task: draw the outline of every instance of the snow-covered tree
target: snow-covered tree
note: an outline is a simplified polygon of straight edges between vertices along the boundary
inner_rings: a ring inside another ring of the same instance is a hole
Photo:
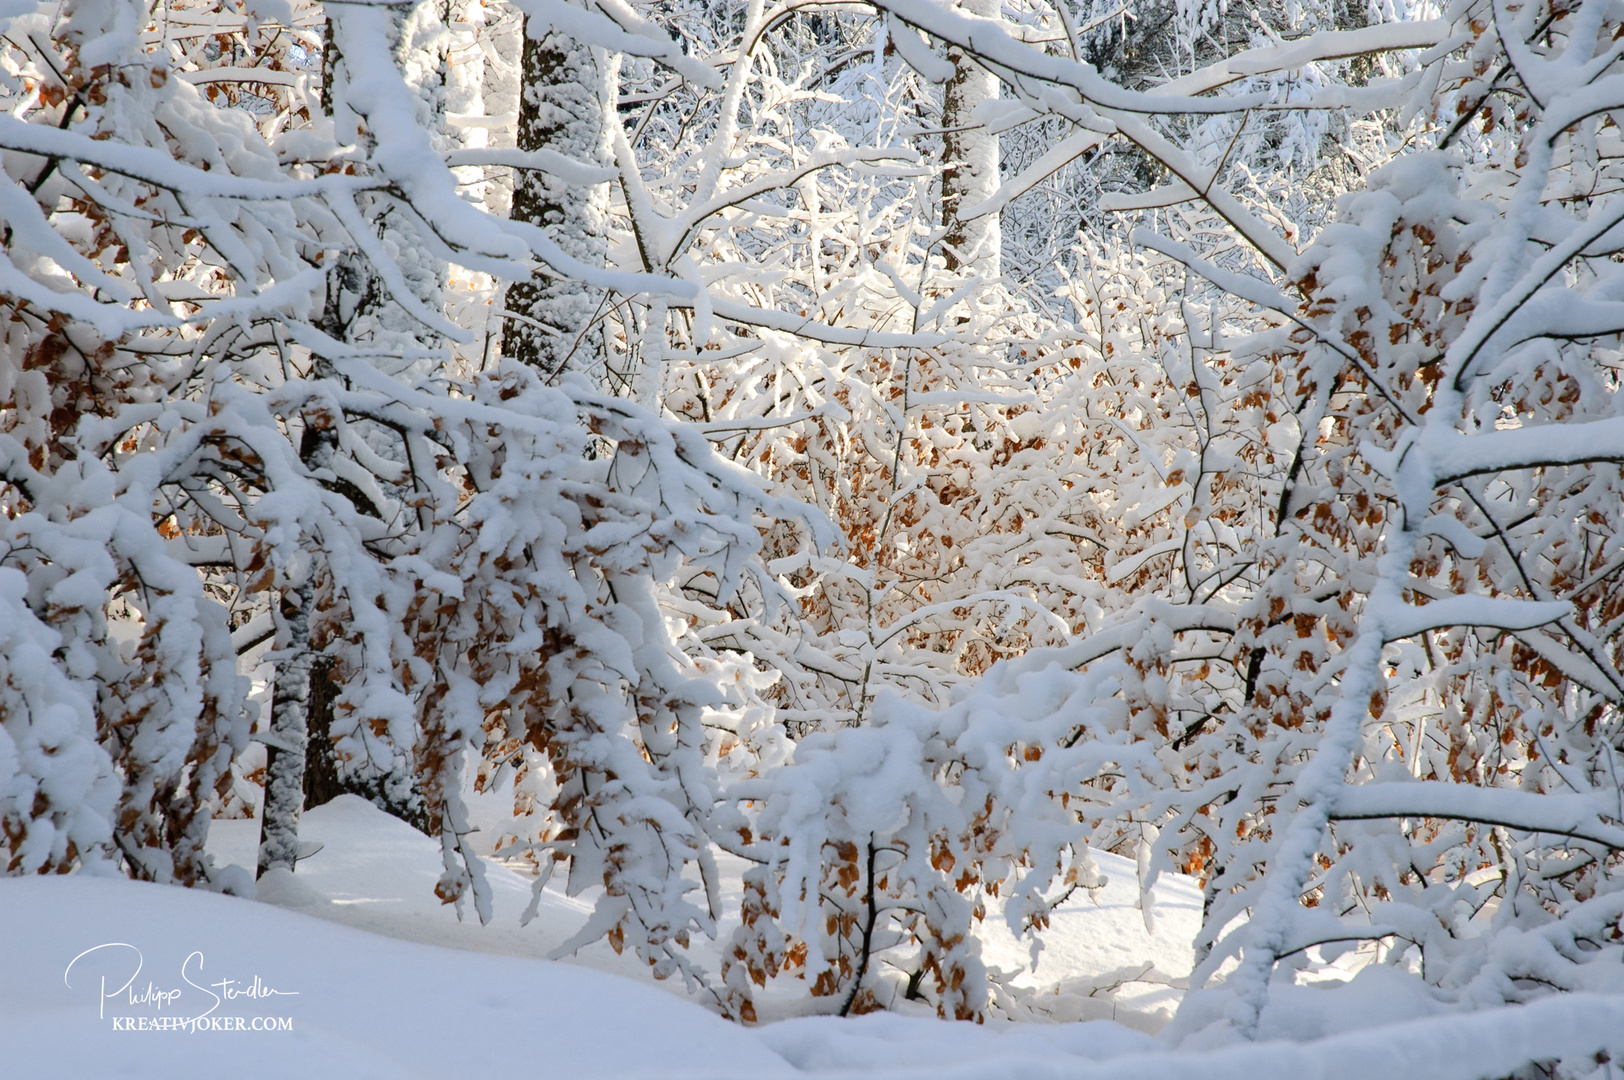
[[[1239,326],[1195,301],[1211,288],[1186,283],[1175,340],[1145,343],[1168,377],[1156,429],[1189,426],[1194,446],[1133,440],[1158,468],[1177,516],[1166,539],[1120,557],[1109,576],[1141,575],[1136,597],[1058,653],[1036,653],[998,669],[944,717],[897,713],[920,747],[961,745],[988,730],[1004,759],[966,754],[935,775],[962,787],[986,768],[1032,773],[1030,789],[1075,806],[1098,844],[1139,833],[1152,861],[1201,873],[1209,893],[1202,978],[1221,978],[1222,991],[1190,1000],[1179,1022],[1188,1033],[1218,1022],[1255,1035],[1277,967],[1304,963],[1304,951],[1369,940],[1437,988],[1466,1001],[1517,999],[1542,986],[1594,986],[1620,935],[1617,612],[1617,317],[1611,312],[1604,112],[1615,55],[1602,5],[1511,16],[1462,3],[1446,19],[1316,35],[1296,46],[1256,50],[1139,97],[1023,46],[998,28],[931,5],[898,5],[895,16],[984,57],[1028,103],[1131,141],[1176,178],[1139,207],[1201,203],[1228,226],[1198,252],[1177,235],[1141,228],[1135,240],[1264,312]],[[1172,98],[1318,58],[1437,45],[1410,71],[1367,87],[1363,104],[1394,109],[1390,123],[1437,148],[1409,147],[1339,205],[1337,220],[1299,255],[1297,229],[1254,184],[1235,194],[1151,118],[1257,108],[1259,93]],[[1055,847],[1015,846],[1029,913],[1066,862]],[[1253,275],[1226,268],[1224,234],[1251,248]],[[1524,112],[1515,125],[1496,125],[1495,95],[1510,95]]]
[[[1091,847],[1137,856],[1144,886],[1169,869],[1197,875],[1208,898],[1196,982],[1174,1031],[1203,1040],[1268,1034],[1271,987],[1351,946],[1461,1007],[1618,984],[1624,702],[1619,381],[1618,12],[1607,3],[1455,4],[1432,19],[1292,6],[1241,41],[1223,9],[1176,6],[1177,77],[1093,66],[1100,41],[1130,39],[1128,11],[910,0],[688,6],[517,0],[514,11],[457,6],[69,3],[5,9],[0,378],[0,820],[9,874],[79,869],[246,891],[252,883],[205,857],[207,822],[240,795],[259,742],[269,749],[260,869],[292,869],[313,735],[338,781],[416,819],[443,847],[442,899],[490,911],[462,800],[465,782],[513,778],[516,817],[500,848],[597,903],[569,950],[605,938],[727,1015],[749,1020],[769,979],[845,1014],[923,997],[947,1017],[1035,1011],[978,957],[974,923],[1000,905],[1013,930],[1040,936],[1056,899],[1095,881]],[[1089,212],[1122,228],[1036,230],[1025,202],[1056,171],[1108,157],[1126,162]],[[741,921],[712,972],[687,947],[726,915],[717,854],[745,859]]]

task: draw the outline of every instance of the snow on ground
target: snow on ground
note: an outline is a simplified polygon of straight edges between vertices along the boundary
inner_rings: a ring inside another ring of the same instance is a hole
[[[487,862],[486,870],[493,896],[493,918],[482,928],[469,903],[460,922],[454,907],[443,905],[432,891],[441,871],[439,843],[355,795],[347,795],[301,814],[300,838],[323,845],[315,855],[300,861],[293,876],[260,882],[259,899],[335,922],[407,940],[479,951],[544,958],[586,919],[592,903],[563,896],[555,890],[546,893],[536,919],[527,927],[519,927],[519,916],[531,898],[531,881],[497,862]],[[248,819],[212,822],[208,848],[218,865],[254,866],[260,822]]]
[[[449,949],[385,938],[265,904],[191,890],[80,876],[0,880],[0,886],[0,1015],[0,1075],[83,1080],[98,1076],[247,1078],[532,1076],[583,1077],[642,1073],[691,1074],[719,1063],[763,1077],[786,1074],[790,1067],[751,1033],[697,1007],[627,979],[573,966]],[[115,1019],[193,1017],[218,1004],[210,1019],[290,1017],[292,1031],[116,1031]],[[218,1001],[224,990],[253,987],[293,994]],[[99,1010],[101,986],[116,992],[133,974],[136,983]],[[97,950],[66,969],[77,953],[109,942],[132,946]],[[130,992],[159,1000],[131,1006]]]
[[[260,899],[328,920],[406,940],[490,952],[546,959],[587,920],[592,898],[567,898],[558,882],[548,887],[533,923],[520,928],[519,916],[531,898],[531,880],[496,862],[486,864],[493,895],[493,920],[481,928],[469,905],[462,921],[432,893],[442,868],[438,843],[356,796],[345,796],[302,815],[300,838],[324,845],[318,853],[300,862],[293,877],[261,882]],[[1193,964],[1191,941],[1200,924],[1201,895],[1193,880],[1179,876],[1162,880],[1155,889],[1154,934],[1146,929],[1133,862],[1105,853],[1095,855],[1108,880],[1103,889],[1080,890],[1056,910],[1035,971],[1030,971],[1030,944],[1016,939],[993,906],[979,928],[985,962],[1011,976],[1012,984],[1044,990],[1043,1010],[1059,1020],[1116,1018],[1144,1030],[1157,1030],[1176,1006],[1180,995],[1166,981],[1187,976]],[[213,822],[208,847],[219,865],[253,866],[259,826],[255,819]],[[644,966],[599,942],[571,958],[582,965],[644,979]],[[724,918],[719,934],[724,940],[737,922],[740,860],[719,857],[730,920]],[[500,799],[475,801],[476,818],[489,836],[499,833]],[[719,968],[715,943],[696,940],[693,951],[711,972]],[[1106,997],[1108,987],[1149,967],[1154,971]],[[759,1006],[763,1020],[776,1015],[769,1000]],[[680,993],[679,984],[659,983],[663,987]]]
[[[774,1080],[811,1074],[831,1080],[1059,1080],[1237,1080],[1309,1076],[1332,1080],[1453,1080],[1505,1074],[1524,1056],[1549,1059],[1566,1054],[1624,1053],[1624,997],[1574,994],[1487,1012],[1396,1023],[1321,1040],[1232,1046],[1206,1052],[1169,1051],[1149,1036],[1108,1021],[1061,1024],[967,1024],[882,1013],[846,1021],[814,1016],[745,1029],[644,984],[584,967],[397,940],[255,901],[118,879],[51,876],[0,880],[0,1076],[45,1079],[220,1077],[236,1080],[487,1077],[586,1080],[645,1077]]]
[[[437,844],[362,800],[348,796],[305,814],[300,834],[324,846],[292,875],[261,881],[261,902],[122,880],[80,876],[0,879],[0,1076],[89,1080],[100,1077],[393,1078],[470,1076],[560,1078],[710,1077],[761,1080],[814,1074],[858,1080],[1005,1080],[1009,1077],[1240,1079],[1298,1076],[1443,1080],[1505,1074],[1527,1057],[1587,1056],[1611,1038],[1624,1057],[1624,996],[1570,995],[1479,1014],[1456,1014],[1392,968],[1371,967],[1335,990],[1279,985],[1262,1027],[1276,1042],[1195,1049],[1212,1041],[1197,1034],[1178,1049],[1146,1033],[1179,995],[1164,984],[1131,985],[1115,1004],[1088,991],[1149,965],[1171,977],[1187,973],[1200,896],[1186,878],[1158,886],[1154,934],[1147,931],[1129,861],[1100,856],[1108,885],[1059,909],[1037,968],[1011,980],[1037,989],[1055,1023],[953,1023],[918,1015],[878,1014],[860,1018],[798,1017],[747,1028],[728,1023],[650,980],[635,961],[595,944],[565,964],[542,959],[585,920],[590,903],[549,891],[530,927],[517,926],[531,889],[525,876],[493,863],[494,919],[489,926],[459,921],[431,895],[439,866]],[[219,863],[252,864],[258,822],[216,821],[209,845]],[[985,958],[1012,974],[1028,954],[991,913],[982,927]],[[1222,1006],[1203,997],[1190,1015]]]

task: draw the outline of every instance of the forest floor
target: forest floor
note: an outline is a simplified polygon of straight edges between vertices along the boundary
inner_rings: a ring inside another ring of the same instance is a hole
[[[327,920],[405,940],[477,951],[547,959],[586,922],[598,889],[570,898],[561,874],[544,890],[535,920],[521,927],[519,917],[531,900],[533,877],[483,852],[493,898],[491,921],[482,927],[468,904],[461,917],[432,892],[442,870],[439,844],[355,796],[346,796],[304,814],[300,836],[323,847],[300,864],[295,875],[261,882],[260,899]],[[1034,971],[1029,948],[1009,931],[995,900],[978,928],[984,962],[1006,974],[1012,986],[1044,990],[1044,1012],[1053,1020],[1115,1019],[1150,1033],[1161,1027],[1182,996],[1177,986],[1192,968],[1191,940],[1199,927],[1202,897],[1194,881],[1179,875],[1156,885],[1149,926],[1140,905],[1135,863],[1107,853],[1095,853],[1107,884],[1093,891],[1080,889],[1055,911]],[[738,924],[741,860],[719,855],[725,915],[715,942],[697,938],[689,951],[702,971],[718,972],[720,945]],[[257,820],[214,821],[209,846],[217,864],[253,865],[258,834]],[[601,940],[568,957],[570,962],[637,979],[683,994],[680,978],[656,983],[632,954],[618,955]],[[500,835],[505,824],[504,798],[469,796],[478,840]],[[786,986],[784,995],[761,994],[756,1006],[763,1021],[781,1018],[806,996]],[[931,1014],[929,1007],[902,1002],[903,1011]]]
[[[872,1080],[950,1077],[1248,1077],[1280,1075],[1366,1076],[1384,1062],[1390,1075],[1450,1076],[1451,1046],[1474,1045],[1497,1026],[1494,1012],[1425,1019],[1444,1010],[1398,993],[1371,968],[1340,995],[1302,988],[1281,997],[1272,1027],[1292,1040],[1176,1052],[1152,1035],[1181,994],[1170,982],[1188,973],[1201,896],[1189,878],[1158,884],[1152,933],[1138,904],[1133,863],[1100,855],[1108,884],[1059,908],[1037,969],[1016,975],[1026,954],[991,911],[982,925],[984,959],[1036,993],[1053,1023],[947,1023],[917,1005],[859,1018],[771,1015],[754,1028],[732,1024],[648,978],[634,959],[594,944],[563,963],[544,959],[586,919],[591,903],[548,888],[535,921],[521,929],[517,918],[530,898],[530,879],[496,862],[488,867],[494,900],[491,924],[461,921],[431,894],[439,869],[438,844],[352,796],[306,813],[301,834],[323,846],[293,874],[261,882],[262,903],[195,890],[84,876],[0,879],[0,1074],[30,1078],[154,1077],[268,1078],[510,1076],[589,1078],[842,1076]],[[219,821],[209,844],[219,863],[251,861],[258,822]],[[1303,1003],[1335,998],[1338,1018]],[[1537,1025],[1539,1005],[1516,1010]],[[1109,989],[1136,971],[1145,979]]]

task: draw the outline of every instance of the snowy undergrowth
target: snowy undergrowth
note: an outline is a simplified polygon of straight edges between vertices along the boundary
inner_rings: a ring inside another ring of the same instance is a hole
[[[533,876],[492,861],[486,871],[493,899],[490,923],[458,919],[455,909],[439,902],[432,889],[442,870],[438,843],[355,796],[343,796],[302,816],[301,837],[321,849],[299,863],[296,873],[265,876],[258,884],[258,899],[330,921],[408,941],[539,959],[550,958],[586,924],[597,898],[592,892],[569,898],[556,882],[541,893],[536,919],[521,927],[520,916],[532,899]],[[1035,1019],[1116,1019],[1139,1030],[1155,1031],[1165,1023],[1183,994],[1177,987],[1194,964],[1190,943],[1200,923],[1201,896],[1193,880],[1169,875],[1155,886],[1150,930],[1140,904],[1135,865],[1129,860],[1101,852],[1096,856],[1107,882],[1056,907],[1034,970],[1029,945],[1010,934],[996,908],[976,927],[983,961],[1003,974]],[[697,937],[690,947],[695,963],[715,970],[723,946],[738,924],[742,859],[718,859],[725,910],[716,941]],[[252,861],[259,836],[257,819],[214,821],[208,849],[218,865]],[[573,963],[645,981],[680,995],[681,983],[649,979],[646,965],[598,940],[567,955]],[[509,804],[495,794],[472,799],[471,816],[485,837],[500,834]],[[759,998],[762,1021],[805,1012],[814,1004],[786,989]],[[900,1001],[889,1003],[907,1014],[934,1015],[926,1004]]]

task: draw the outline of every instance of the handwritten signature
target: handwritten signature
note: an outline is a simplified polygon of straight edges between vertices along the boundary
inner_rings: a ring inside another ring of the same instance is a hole
[[[127,979],[111,991],[107,988],[110,980],[117,981],[118,973],[100,975],[99,997],[99,1018],[104,1018],[106,1001],[128,994],[128,1004],[161,1010],[172,1006],[185,992],[182,988],[162,989],[149,980],[144,989],[135,990],[135,983],[144,967],[144,957],[138,948],[128,943],[115,942],[101,944],[85,950],[71,960],[64,971],[64,983],[71,990],[70,976],[76,964],[101,950],[128,950],[130,954],[109,953],[97,959],[102,960],[124,956],[124,965],[114,962],[115,969],[126,965],[133,959],[134,968]],[[180,976],[184,983],[212,999],[213,1003],[194,1019],[201,1019],[215,1012],[222,1003],[240,998],[259,999],[283,996],[297,996],[299,992],[277,989],[268,985],[257,974],[250,980],[227,979],[201,985],[190,978],[193,973],[203,976],[204,956],[203,951],[192,951],[181,964]]]

